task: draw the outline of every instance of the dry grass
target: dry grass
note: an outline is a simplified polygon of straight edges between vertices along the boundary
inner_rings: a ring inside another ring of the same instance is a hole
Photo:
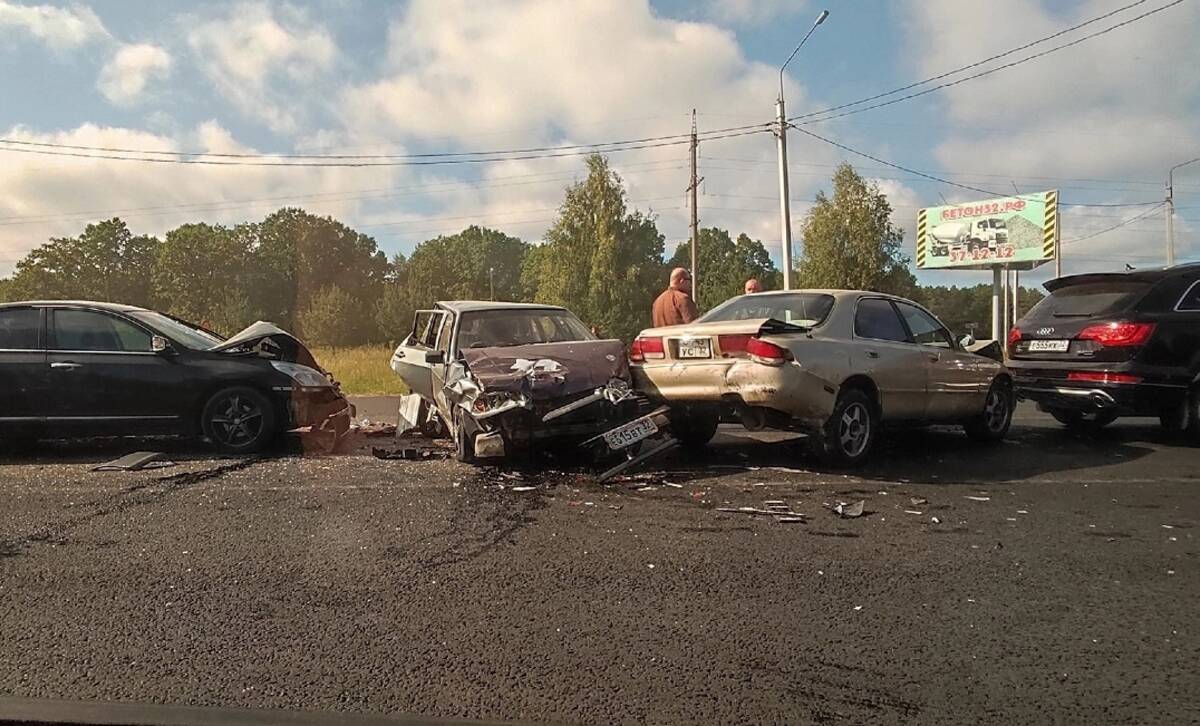
[[[409,391],[388,364],[395,347],[386,345],[366,345],[346,348],[316,347],[312,351],[319,364],[334,375],[341,384],[342,390],[346,395],[388,395],[405,394]]]

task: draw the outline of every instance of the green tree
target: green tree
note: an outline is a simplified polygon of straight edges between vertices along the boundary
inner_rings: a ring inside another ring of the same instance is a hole
[[[300,333],[309,344],[323,346],[346,346],[359,342],[355,320],[360,314],[360,304],[353,296],[335,285],[329,285],[322,288],[312,295],[305,307],[300,311],[297,322]]]
[[[0,279],[0,302],[8,302],[16,300],[15,292],[13,289],[12,281],[9,279]]]
[[[333,286],[349,293],[363,309],[354,323],[354,338],[360,342],[374,336],[376,332],[372,315],[389,271],[389,263],[373,238],[359,233],[330,217],[319,217],[295,208],[283,208],[252,228],[256,239],[254,250],[260,265],[260,276],[255,287],[256,297],[252,302],[272,321],[286,327],[295,325],[300,311],[306,309],[320,290]]]
[[[701,229],[699,233],[698,260],[699,276],[697,303],[701,310],[708,310],[734,296],[743,294],[745,282],[750,278],[758,278],[765,291],[777,287],[777,272],[766,250],[760,242],[741,233],[734,242],[727,231],[713,227]],[[690,268],[691,240],[677,247],[669,263],[671,267]]]
[[[874,290],[911,296],[916,287],[915,279],[908,267],[909,259],[902,253],[903,231],[892,224],[890,203],[875,183],[866,181],[848,164],[843,164],[834,173],[832,197],[819,191],[814,206],[805,217],[801,229],[804,245],[798,266],[798,278],[802,287]]]
[[[205,324],[214,330],[229,336],[261,316],[251,303],[251,293],[257,280],[257,262],[252,247],[254,239],[252,226],[244,225],[231,229],[222,226],[199,223],[184,225],[168,232],[157,253],[152,276],[154,296],[157,307],[183,319]]]
[[[588,177],[567,189],[557,220],[546,234],[544,244],[528,257],[522,279],[526,290],[536,301],[569,307],[588,323],[599,326],[604,334],[628,340],[649,323],[649,312],[654,297],[664,286],[663,237],[657,230],[653,218],[638,211],[628,212],[623,182],[601,155],[593,155],[587,158]]]
[[[958,336],[969,332],[981,339],[989,338],[991,334],[992,285],[980,284],[970,287],[920,286],[911,297],[929,309]],[[1018,318],[1044,297],[1042,291],[1022,287],[1019,296],[1020,308]]]
[[[55,238],[33,250],[18,263],[10,284],[10,294],[19,299],[37,298],[54,299],[88,299],[147,306],[152,304],[151,267],[160,242],[152,236],[134,236],[122,220],[115,218],[86,226],[79,237]]]

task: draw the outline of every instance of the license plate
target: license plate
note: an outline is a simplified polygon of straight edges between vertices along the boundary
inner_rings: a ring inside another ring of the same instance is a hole
[[[682,359],[685,358],[712,358],[711,344],[711,340],[708,338],[686,339],[679,339],[678,346],[678,357]]]
[[[1028,349],[1031,352],[1067,352],[1069,348],[1070,340],[1031,340]]]
[[[658,427],[650,417],[643,417],[604,434],[604,438],[610,449],[615,450],[620,450],[651,436],[658,432]]]

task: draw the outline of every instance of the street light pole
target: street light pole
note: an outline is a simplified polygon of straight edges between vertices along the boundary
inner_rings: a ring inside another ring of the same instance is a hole
[[[1175,263],[1174,226],[1173,218],[1174,214],[1173,187],[1173,174],[1175,170],[1200,161],[1200,156],[1188,161],[1178,164],[1170,168],[1168,172],[1167,183],[1166,206],[1167,252],[1167,265],[1172,267]]]
[[[784,93],[784,73],[786,68],[818,26],[822,24],[829,14],[828,10],[822,10],[815,22],[781,67],[779,74],[779,94],[777,100],[777,128],[780,189],[783,280],[783,289],[788,290],[792,289],[792,241],[790,215],[789,180],[787,154],[787,122]]]

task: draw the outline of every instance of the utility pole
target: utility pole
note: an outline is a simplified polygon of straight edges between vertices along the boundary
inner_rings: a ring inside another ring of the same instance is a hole
[[[690,149],[691,153],[691,168],[690,185],[688,189],[690,193],[691,235],[690,251],[691,296],[693,300],[698,300],[699,285],[698,270],[698,255],[699,235],[697,202],[698,190],[698,143],[696,119],[696,112],[693,108]]]
[[[489,267],[489,277],[490,299],[491,301],[495,301],[494,282],[494,267]]]
[[[829,14],[829,10],[822,10],[812,26],[781,67],[779,73],[779,94],[777,100],[777,130],[779,165],[781,214],[781,234],[783,277],[783,289],[788,290],[792,289],[792,241],[790,217],[790,202],[786,140],[788,124],[785,110],[784,91],[784,73],[787,66],[819,25],[823,23]]]
[[[1174,214],[1173,185],[1173,174],[1175,170],[1200,161],[1200,156],[1171,167],[1168,172],[1165,204],[1166,212],[1167,247],[1167,265],[1172,267],[1175,263],[1174,226],[1173,220]]]

